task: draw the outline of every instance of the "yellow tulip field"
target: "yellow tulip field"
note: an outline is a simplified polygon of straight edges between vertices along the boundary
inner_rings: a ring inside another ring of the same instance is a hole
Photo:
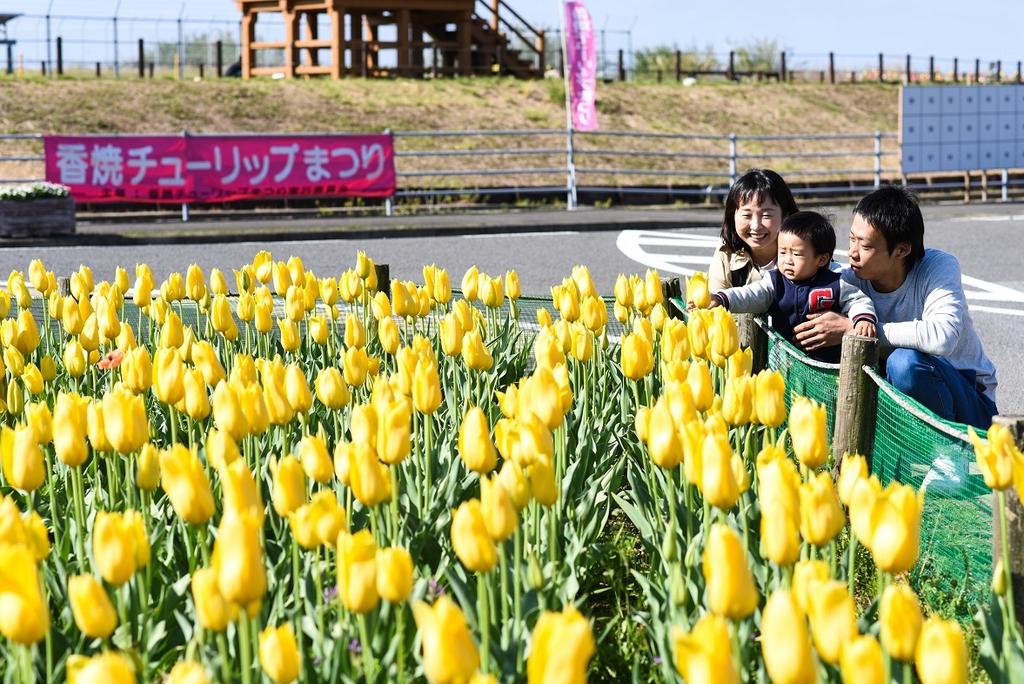
[[[380,282],[374,261],[363,253],[335,274],[313,273],[296,257],[281,261],[262,251],[230,273],[189,266],[159,282],[145,263],[100,275],[83,266],[62,282],[38,260],[11,274],[0,294],[0,456],[0,674],[5,682],[414,682],[450,683],[627,681],[746,682],[964,682],[977,675],[1008,682],[1024,679],[1024,657],[1005,563],[997,561],[990,604],[975,607],[977,627],[948,619],[916,593],[908,576],[919,560],[923,493],[897,483],[881,486],[863,456],[832,454],[823,407],[788,390],[778,371],[753,372],[751,352],[739,348],[736,322],[722,307],[675,318],[658,275],[620,276],[606,300],[582,265],[555,285],[536,311],[527,310],[516,271],[491,275],[470,269],[453,292],[452,276],[437,266],[424,267],[421,281]],[[986,483],[998,492],[1024,484],[1024,458],[1005,429],[995,426],[974,444]],[[709,296],[700,273],[687,282],[687,300],[699,304]]]

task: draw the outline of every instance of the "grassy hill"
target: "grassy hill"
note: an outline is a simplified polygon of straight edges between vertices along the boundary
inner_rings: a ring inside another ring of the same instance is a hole
[[[563,91],[560,81],[519,81],[508,79],[307,81],[227,80],[197,82],[118,80],[52,80],[36,79],[0,80],[0,132],[13,133],[177,132],[183,129],[199,132],[336,131],[555,127],[564,126]],[[897,87],[873,84],[839,85],[720,84],[691,86],[615,83],[598,87],[598,107],[603,129],[714,133],[788,133],[893,131],[897,127]]]

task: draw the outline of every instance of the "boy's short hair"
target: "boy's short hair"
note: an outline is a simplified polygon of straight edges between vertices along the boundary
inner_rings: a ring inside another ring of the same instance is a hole
[[[890,255],[898,244],[905,242],[910,244],[911,250],[906,259],[908,272],[924,255],[924,222],[916,196],[905,187],[893,185],[885,185],[863,197],[855,207],[854,213],[860,216],[873,228],[884,236]]]
[[[811,244],[816,256],[827,254],[831,261],[836,247],[836,236],[834,227],[826,216],[814,211],[799,211],[784,219],[779,232],[790,233]]]

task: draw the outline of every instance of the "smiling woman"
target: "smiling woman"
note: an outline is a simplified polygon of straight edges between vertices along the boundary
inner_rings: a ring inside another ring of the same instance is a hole
[[[788,186],[779,174],[767,169],[752,169],[735,181],[727,197],[721,232],[722,243],[713,256],[709,271],[709,288],[714,291],[755,282],[761,279],[761,273],[775,267],[779,229],[784,219],[797,211],[797,205]]]

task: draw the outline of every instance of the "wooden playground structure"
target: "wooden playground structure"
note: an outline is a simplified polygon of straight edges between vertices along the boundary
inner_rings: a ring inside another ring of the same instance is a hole
[[[285,78],[328,76],[335,79],[350,77],[425,77],[490,74],[508,75],[524,78],[538,78],[544,74],[545,33],[532,27],[503,0],[235,0],[242,14],[241,77],[246,78],[281,74]],[[257,40],[256,29],[258,18],[277,15],[283,20],[284,36],[275,40]],[[321,35],[324,23],[330,25],[326,35]],[[394,32],[395,40],[381,39]]]

